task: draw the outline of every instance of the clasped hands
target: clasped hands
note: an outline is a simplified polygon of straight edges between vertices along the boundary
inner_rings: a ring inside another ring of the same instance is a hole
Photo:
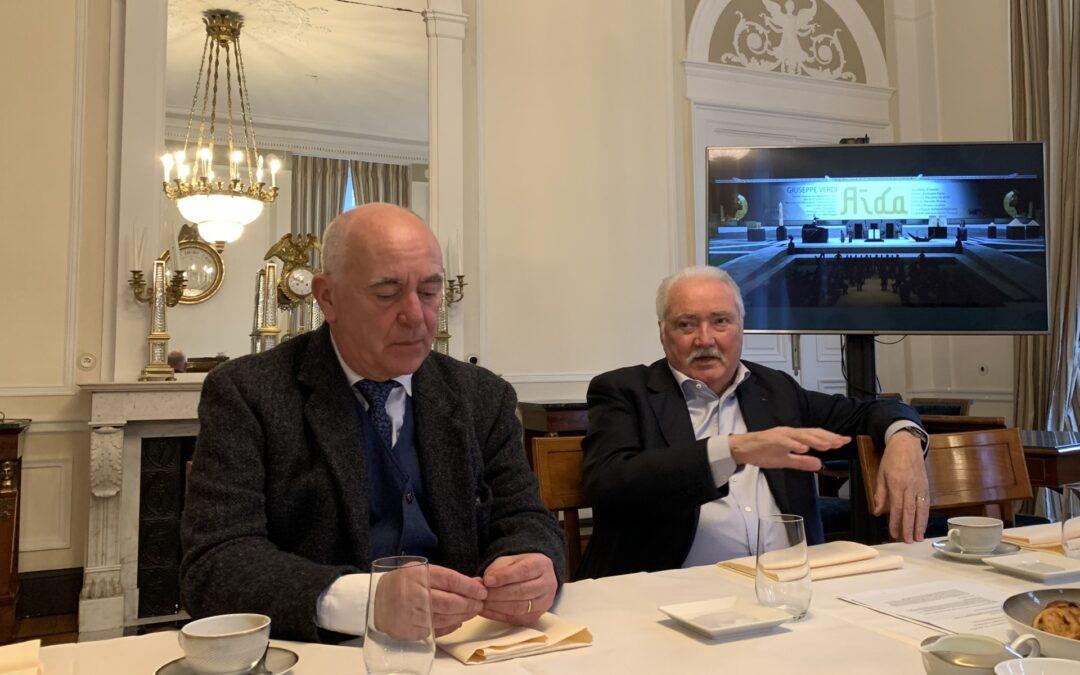
[[[432,564],[428,568],[431,626],[436,636],[448,634],[476,615],[490,619],[518,625],[526,625],[535,621],[552,606],[557,587],[552,560],[539,552],[498,557],[490,564],[481,577],[469,577],[448,568]],[[386,593],[377,591],[374,606],[376,626],[399,639],[421,639],[427,635],[427,600],[422,583],[406,574],[400,574]]]
[[[926,529],[929,510],[927,477],[921,444],[915,435],[898,431],[889,437],[881,460],[876,483],[872,511],[874,515],[889,514],[889,530],[892,537],[909,543],[922,540]],[[821,459],[805,454],[812,450],[826,452],[840,448],[852,441],[850,437],[836,434],[820,428],[776,427],[765,431],[729,435],[729,446],[732,459],[738,464],[752,464],[762,468],[786,468],[812,472],[818,471],[822,468]]]

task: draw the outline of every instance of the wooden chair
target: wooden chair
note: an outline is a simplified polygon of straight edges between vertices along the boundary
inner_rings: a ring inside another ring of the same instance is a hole
[[[581,446],[582,436],[554,436],[532,438],[532,459],[534,471],[538,479],[541,498],[547,508],[562,516],[568,547],[566,578],[570,578],[581,560],[582,544],[578,509],[589,507],[584,491],[582,479],[582,466],[583,454]]]
[[[968,416],[971,402],[969,399],[951,398],[922,398],[916,397],[911,399],[909,405],[921,414],[934,415],[953,415]]]
[[[937,434],[998,429],[1006,429],[1005,417],[980,417],[957,415],[931,415],[920,415],[923,427],[929,434]]]
[[[1012,501],[1031,498],[1032,492],[1018,429],[996,429],[970,432],[931,435],[927,460],[930,509],[938,511],[948,511],[953,515],[975,513],[1000,517],[1008,527],[1013,525]],[[865,479],[865,488],[868,500],[871,505],[881,457],[869,436],[860,435],[857,440],[860,465]]]

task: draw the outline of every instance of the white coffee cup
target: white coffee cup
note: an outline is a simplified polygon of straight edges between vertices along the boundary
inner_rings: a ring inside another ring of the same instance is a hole
[[[965,553],[988,553],[992,551],[999,545],[1002,536],[1003,524],[1002,520],[995,518],[975,516],[963,516],[948,519],[948,542]]]
[[[215,674],[244,672],[253,668],[260,660],[268,647],[271,619],[267,616],[259,614],[228,614],[208,617],[187,623],[178,634],[178,640],[189,666],[198,673]]]
[[[1080,662],[1071,660],[1052,658],[1025,658],[1006,661],[998,664],[993,671],[997,675],[1080,675]]]

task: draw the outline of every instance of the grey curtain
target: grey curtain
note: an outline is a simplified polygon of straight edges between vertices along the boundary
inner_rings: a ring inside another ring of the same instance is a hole
[[[351,167],[353,186],[357,205],[375,202],[385,202],[395,204],[406,208],[410,208],[410,190],[411,174],[409,166],[358,161],[352,161]]]
[[[1045,141],[1047,156],[1047,246],[1050,269],[1050,333],[1046,336],[1022,336],[1015,339],[1015,425],[1029,429],[1076,430],[1080,411],[1077,306],[1080,297],[1077,287],[1080,252],[1080,71],[1080,0],[1011,0],[1011,22],[1013,126],[1015,139]]]
[[[341,212],[350,164],[349,160],[334,159],[297,155],[293,154],[292,159],[292,222],[291,231],[295,234],[315,234],[321,239],[326,226]]]

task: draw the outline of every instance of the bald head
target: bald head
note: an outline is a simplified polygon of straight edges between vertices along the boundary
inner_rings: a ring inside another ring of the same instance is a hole
[[[364,378],[382,381],[415,372],[431,350],[438,308],[443,296],[443,264],[441,251],[436,237],[421,219],[409,210],[392,204],[372,203],[344,212],[328,226],[323,239],[323,271],[313,279],[313,290],[340,354],[350,368]]]
[[[427,241],[438,249],[437,239],[424,222],[412,211],[396,205],[385,203],[369,203],[343,212],[331,222],[324,233],[322,249],[323,273],[339,278],[350,261],[355,261],[359,252],[370,249],[373,244],[390,239],[414,238]]]

